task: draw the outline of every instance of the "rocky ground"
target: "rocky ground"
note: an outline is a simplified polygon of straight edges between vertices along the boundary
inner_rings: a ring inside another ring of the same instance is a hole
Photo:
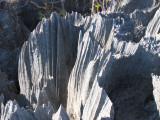
[[[86,0],[81,1],[77,0],[76,2],[71,0],[59,1],[55,1],[52,11],[58,11],[52,13],[49,18],[39,19],[51,12],[51,9],[46,9],[43,7],[52,7],[48,4],[46,5],[42,0],[12,0],[8,1],[4,0],[0,0],[0,100],[1,105],[0,114],[0,120],[91,120],[160,120],[160,30],[160,6],[158,0],[109,0],[107,4],[103,1],[93,1],[92,5]],[[97,5],[97,2],[101,3],[101,9],[94,8],[90,12],[90,16],[86,16],[83,11],[88,12],[89,8],[93,7],[93,3]],[[66,12],[65,16],[59,13],[62,12]],[[76,12],[68,13],[72,11],[78,11]]]

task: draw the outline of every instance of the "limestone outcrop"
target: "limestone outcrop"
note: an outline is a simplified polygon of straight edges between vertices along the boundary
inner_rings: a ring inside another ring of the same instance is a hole
[[[0,93],[1,97],[0,98],[1,98],[0,103],[2,102],[3,103],[7,103],[7,101],[16,99],[17,95],[16,96],[17,91],[16,84],[15,86],[14,81],[8,81],[7,76],[5,73],[0,72]]]
[[[111,0],[110,2],[109,0],[109,5],[107,9],[112,12],[121,11],[125,12],[126,13],[131,13],[135,11],[136,9],[143,10],[149,9],[153,7],[153,6],[157,4],[157,0],[146,0],[148,1],[144,0]]]
[[[28,42],[26,42],[22,49],[19,64],[19,77],[21,89],[21,93],[29,100],[31,104],[42,104],[51,101],[53,106],[62,103],[66,108],[70,119],[98,119],[105,118],[122,120],[125,119],[146,119],[152,114],[146,114],[151,110],[143,108],[149,104],[148,101],[151,101],[152,91],[152,80],[151,73],[158,74],[159,58],[157,53],[150,49],[151,42],[144,42],[153,38],[148,38],[148,30],[153,23],[156,18],[155,18],[149,23],[150,19],[145,23],[141,23],[142,20],[137,16],[138,12],[135,12],[130,16],[124,13],[120,13],[98,14],[91,17],[84,18],[80,15],[74,13],[66,16],[66,21],[64,20],[62,25],[67,24],[74,25],[73,34],[75,29],[79,32],[80,31],[79,35],[75,34],[76,38],[73,40],[71,36],[70,45],[75,44],[70,47],[70,52],[73,56],[77,56],[73,69],[71,68],[68,73],[68,77],[66,79],[58,78],[58,75],[62,77],[66,73],[65,69],[66,67],[65,62],[59,62],[59,60],[64,61],[66,52],[63,52],[61,60],[57,55],[57,65],[62,65],[57,68],[63,68],[63,71],[59,72],[59,74],[54,74],[58,69],[54,67],[54,57],[55,53],[50,57],[46,56],[50,53],[48,49],[56,48],[53,52],[61,50],[65,44],[61,40],[67,43],[69,39],[66,40],[62,37],[61,39],[52,37],[48,31],[48,24],[53,25],[57,22],[59,18],[56,14],[52,14],[50,20],[43,20],[38,26],[36,30],[32,33]],[[148,15],[152,15],[156,12],[155,17],[157,17],[158,11],[158,6],[143,14]],[[54,41],[59,41],[58,46],[47,46],[51,37]],[[61,36],[65,36],[65,26],[61,31],[58,26],[57,33],[61,32]],[[64,90],[61,88],[66,88],[68,96],[61,96]],[[78,44],[77,51],[74,55],[72,52],[77,50],[75,46],[78,40]],[[152,45],[153,49],[159,44],[155,43]],[[52,87],[49,87],[52,81],[54,83]],[[52,88],[53,91],[49,92],[48,88]],[[47,62],[46,57],[48,61],[53,59],[53,62]],[[38,64],[44,66],[43,70]],[[49,97],[51,93],[54,98]],[[68,81],[63,86],[64,81]],[[53,108],[58,109],[57,105]],[[29,60],[31,64],[27,64]],[[51,70],[51,66],[53,70],[53,74]],[[59,81],[58,85],[55,81]],[[44,50],[48,50],[45,53]],[[50,64],[50,67],[46,66]]]
[[[69,120],[67,113],[66,114],[65,110],[62,105],[61,105],[56,113],[55,112],[51,104],[49,102],[48,105],[43,104],[42,106],[38,105],[36,106],[34,110],[33,110],[30,108],[23,108],[23,107],[21,108],[17,102],[18,101],[8,101],[6,105],[4,106],[2,103],[1,114],[1,120],[10,120],[8,119],[15,120]]]
[[[14,81],[16,84],[17,89],[19,89],[18,82],[18,60],[21,48],[25,40],[26,41],[27,41],[30,33],[29,31],[19,19],[12,8],[4,1],[1,1],[0,4],[0,71],[5,72],[9,81]]]
[[[0,10],[1,8],[0,13],[1,18],[0,21],[0,43],[1,41],[0,48],[2,49],[10,51],[16,49],[17,47],[21,47],[23,45],[24,41],[27,41],[29,35],[29,31],[28,30],[24,25],[19,19],[15,12],[14,11],[9,5],[9,4],[6,3],[8,2],[3,1],[1,2],[0,3]],[[12,33],[10,34],[7,33]]]
[[[44,19],[39,23],[37,27],[31,34],[29,39],[24,45],[21,51],[21,54],[19,58],[19,79],[21,95],[22,94],[32,103],[30,104],[35,104],[40,103],[38,104],[48,103],[49,100],[55,107],[54,108],[58,109],[59,104],[61,103],[65,106],[66,106],[67,96],[67,86],[71,70],[75,62],[76,56],[77,42],[79,31],[78,33],[78,28],[75,27],[64,19],[60,17],[55,13],[54,12],[51,16],[50,20]]]
[[[82,44],[81,35],[79,35],[79,31],[82,27],[74,26],[71,21],[60,18],[56,13],[53,13],[49,20],[43,19],[42,21],[37,27],[31,34],[28,42],[25,43],[21,51],[21,54],[19,60],[19,79],[21,95],[25,96],[26,98],[33,107],[37,104],[41,105],[45,103],[46,104],[50,101],[52,104],[54,109],[58,110],[57,109],[61,102],[65,107],[67,104],[67,110],[70,111],[68,105],[73,109],[77,106],[75,110],[78,114],[77,119],[83,118],[86,119],[90,119],[82,115],[83,109],[87,112],[89,108],[95,110],[95,114],[92,115],[92,111],[90,111],[91,116],[95,119],[99,117],[100,120],[103,117],[113,119],[114,113],[113,107],[111,102],[105,91],[101,89],[94,78],[90,84],[90,79],[93,78],[92,75],[88,78],[87,75],[91,73],[89,71],[93,69],[90,67],[86,71],[86,80],[79,80],[80,84],[77,87],[81,87],[86,84],[86,85],[83,91],[78,94],[80,95],[84,95],[85,101],[88,107],[84,107],[85,104],[79,99],[77,97],[78,102],[77,105],[74,104],[70,106],[71,101],[67,101],[67,99],[73,99],[69,97],[74,97],[78,96],[73,94],[75,93],[70,93],[70,83],[68,83],[69,77],[71,78],[72,75],[71,70],[80,71],[72,66],[76,67],[78,63],[75,63],[75,60],[78,61],[78,57],[82,58],[81,57],[86,54],[81,55],[79,49],[83,49],[82,45],[78,47],[78,54],[77,49],[78,36],[79,38],[79,44]],[[93,43],[86,41],[84,49],[87,49],[88,45]],[[92,42],[96,44],[99,49],[105,50],[101,48],[94,39]],[[83,63],[80,69],[85,70],[87,64],[83,67]],[[69,112],[70,117],[72,118],[74,114]],[[95,93],[94,94],[94,89],[100,89]],[[92,88],[92,82],[93,84],[95,80],[95,84]],[[79,110],[81,110],[81,115],[79,115]],[[92,96],[96,93],[97,97]],[[79,76],[80,78],[82,74],[80,72]],[[77,88],[73,84],[72,87]],[[94,104],[96,104],[96,108],[94,108]],[[94,98],[94,101],[89,101]],[[108,111],[108,114],[103,114]],[[91,97],[88,99],[87,95]],[[95,74],[96,70],[92,73]],[[91,93],[90,92],[91,89],[93,89]],[[77,60],[76,59],[76,53],[77,55]],[[83,30],[84,32],[88,30]],[[99,55],[97,52],[97,57]],[[88,35],[86,32],[86,36]],[[36,57],[29,57],[34,56]],[[30,63],[27,62],[30,61]],[[100,102],[103,101],[103,103]]]
[[[52,120],[69,120],[69,118],[65,110],[61,104],[58,110],[54,115],[53,113]]]
[[[9,102],[5,105],[6,106],[2,105],[1,114],[1,120],[6,120],[10,119],[15,120],[45,120],[43,119],[47,120],[51,120],[52,116],[52,115],[54,111],[51,105],[50,104],[47,106],[45,105],[41,106],[37,105],[34,111],[30,109],[21,108],[16,101],[7,101]]]
[[[160,80],[159,76],[153,75],[152,73],[152,77],[153,89],[153,93],[156,104],[157,112],[158,110],[159,115],[160,116],[160,101],[158,100],[160,100],[159,96],[160,97],[159,93],[160,95]],[[159,118],[160,120],[160,118],[159,116]]]
[[[148,104],[149,99],[151,99],[152,93],[152,80],[151,73],[158,73],[159,69],[157,66],[159,66],[159,62],[158,51],[154,53],[153,49],[156,49],[158,44],[154,43],[151,45],[152,39],[147,38],[147,37],[148,33],[142,33],[143,38],[136,41],[138,43],[134,43],[133,31],[137,28],[134,27],[135,24],[129,16],[122,14],[108,14],[108,16],[96,15],[92,18],[87,18],[83,26],[88,26],[85,24],[90,24],[87,30],[83,28],[81,33],[80,33],[78,50],[76,62],[71,74],[68,86],[68,101],[67,112],[72,115],[69,116],[74,116],[74,119],[79,119],[81,115],[80,106],[85,106],[87,97],[89,100],[87,93],[91,92],[85,92],[91,90],[94,80],[96,79],[101,87],[103,88],[113,103],[115,112],[115,116],[117,120],[132,119],[146,119],[150,116],[147,112],[151,111],[148,109],[144,109],[144,106]],[[143,42],[147,39],[151,42]],[[104,48],[101,47],[97,42],[98,41]],[[147,30],[150,26],[150,25],[154,20],[148,25]],[[107,27],[107,22],[111,22]],[[105,30],[104,33],[100,30]],[[153,47],[150,50],[150,45]],[[156,24],[155,22],[151,25]],[[83,36],[83,31],[85,31]],[[108,35],[110,37],[105,37]],[[95,92],[96,95],[97,88]],[[142,27],[146,26],[141,25]],[[157,10],[157,14],[159,10]],[[154,17],[158,17],[157,15]],[[72,16],[69,17],[72,18]]]
[[[132,0],[122,0],[121,5],[118,9],[113,6],[109,8],[109,12],[104,11],[91,16],[85,17],[77,13],[67,14],[65,18],[60,17],[57,13],[53,13],[49,19],[44,19],[39,23],[34,31],[30,35],[29,39],[24,43],[19,56],[18,73],[20,92],[17,101],[9,101],[6,105],[2,105],[1,114],[1,119],[4,120],[10,119],[17,120],[39,120],[43,119],[48,120],[101,120],[105,119],[110,120],[148,120],[159,119],[159,101],[160,95],[159,95],[160,57],[159,31],[160,27],[159,23],[160,11],[159,5],[153,0],[149,0],[145,3],[144,0],[136,0],[136,2]],[[0,103],[5,99],[5,95],[0,97]],[[14,86],[13,81],[9,85]]]

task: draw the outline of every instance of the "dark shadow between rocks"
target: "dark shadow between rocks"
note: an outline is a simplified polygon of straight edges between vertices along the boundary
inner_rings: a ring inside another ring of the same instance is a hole
[[[106,77],[105,81],[101,81],[99,82],[100,86],[104,89],[110,98],[113,103],[115,111],[115,120],[120,120],[143,119],[147,119],[151,114],[149,110],[148,111],[144,108],[149,102],[153,101],[153,95],[152,90],[153,92],[152,79],[151,75],[152,73],[160,75],[159,74],[159,59],[157,54],[155,55],[150,52],[145,51],[140,45],[136,52],[135,55],[134,55],[127,57],[123,57],[119,59],[113,58],[112,56],[111,65],[111,69],[106,72],[110,72],[109,73]]]
[[[17,99],[18,104],[19,102],[20,107],[24,107],[24,108],[28,107],[32,108],[32,104],[31,106],[30,101],[23,95],[21,93]]]

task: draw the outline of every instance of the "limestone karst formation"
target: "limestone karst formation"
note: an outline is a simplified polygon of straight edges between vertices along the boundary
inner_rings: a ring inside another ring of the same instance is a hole
[[[52,13],[49,19],[44,18],[31,33],[28,30],[25,26],[15,14],[10,7],[5,4],[0,2],[0,17],[3,16],[0,20],[0,95],[1,111],[0,109],[1,120],[160,120],[160,110],[160,40],[160,12],[159,3],[155,0],[123,0],[119,3],[115,0],[113,0],[107,10],[84,17],[77,12],[67,13],[65,18],[59,16],[56,12]],[[18,76],[14,76],[16,72],[18,73]],[[7,21],[11,21],[9,25]],[[18,27],[14,31],[15,26]],[[17,36],[18,32],[21,36]],[[19,24],[13,24],[14,22]]]

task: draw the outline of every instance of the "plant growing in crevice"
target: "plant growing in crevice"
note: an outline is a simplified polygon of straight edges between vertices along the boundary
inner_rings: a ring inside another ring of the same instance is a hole
[[[93,13],[101,12],[102,10],[106,10],[108,6],[108,2],[109,3],[112,1],[110,0],[102,0],[104,1],[98,0],[92,0],[92,8],[90,8],[90,9],[93,15]]]
[[[98,12],[101,6],[101,4],[97,1],[99,0],[93,0],[92,3],[92,8],[90,8],[91,12],[94,13]]]
[[[43,20],[41,19],[46,18],[48,19],[49,18],[51,13],[47,11],[48,12],[44,12],[40,11],[39,13],[38,11],[39,20]]]
[[[61,1],[57,2],[56,2],[53,0],[51,2],[45,1],[43,1],[43,6],[41,6],[36,3],[32,1],[30,2],[40,10],[38,14],[39,16],[39,20],[43,20],[41,19],[46,18],[48,19],[49,18],[51,13],[54,11],[56,11],[60,16],[64,17],[66,13],[64,9],[64,6],[62,2]],[[55,4],[61,2],[62,6],[62,8],[56,7]]]

